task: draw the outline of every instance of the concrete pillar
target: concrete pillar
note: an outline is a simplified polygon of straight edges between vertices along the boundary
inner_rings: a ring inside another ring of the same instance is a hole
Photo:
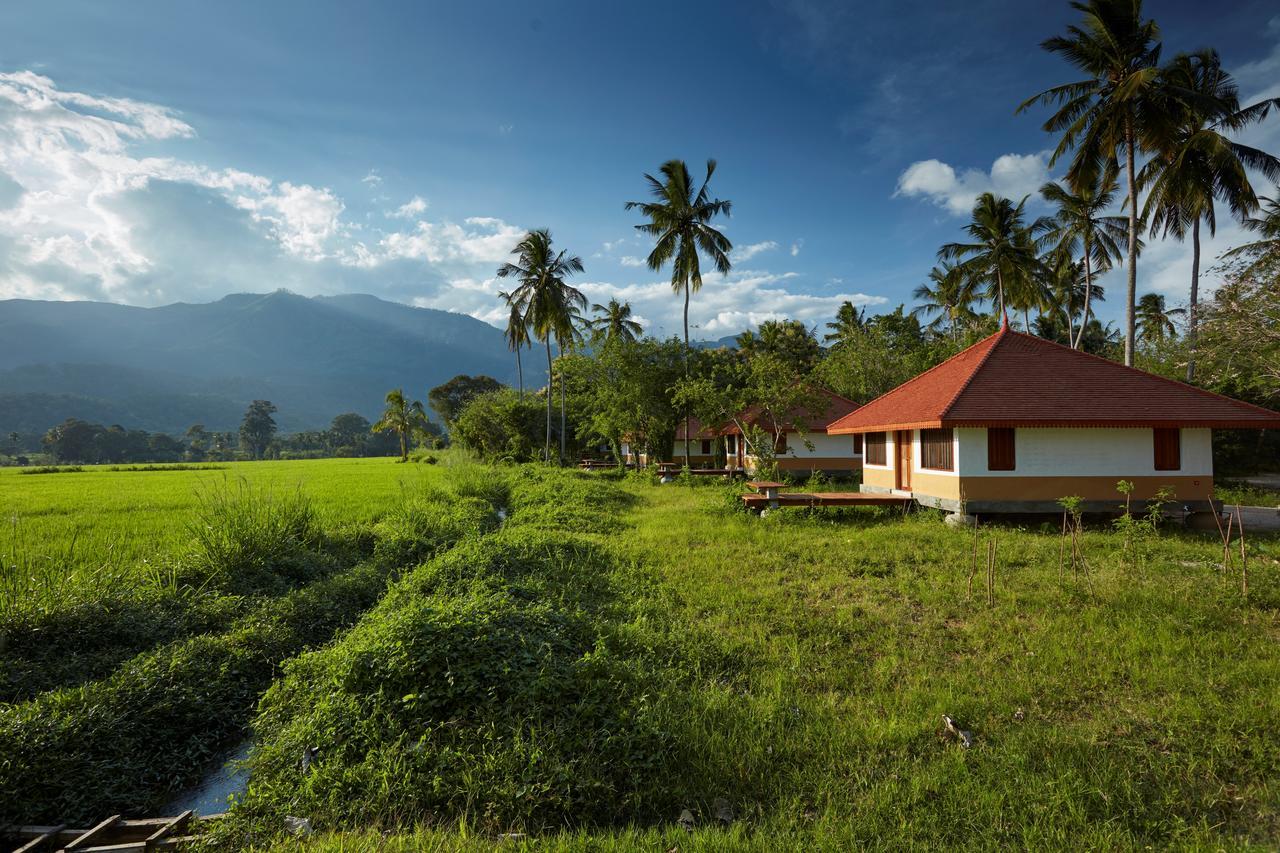
[[[952,527],[964,527],[971,528],[975,526],[977,522],[976,517],[968,514],[957,512],[953,512],[947,514],[944,518],[944,523]]]

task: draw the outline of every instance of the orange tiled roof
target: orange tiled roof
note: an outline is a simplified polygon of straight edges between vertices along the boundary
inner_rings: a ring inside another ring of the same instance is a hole
[[[1006,327],[835,422],[827,430],[834,434],[877,432],[882,430],[972,426],[1011,426],[1280,428],[1279,413],[1135,369]]]
[[[853,401],[820,387],[813,387],[813,393],[824,400],[822,410],[812,413],[800,408],[788,413],[784,421],[786,430],[793,430],[795,421],[803,421],[806,431],[819,433],[829,431],[830,425],[858,409],[858,404]],[[753,407],[744,414],[743,420],[768,428],[772,426],[757,408]],[[736,434],[741,430],[732,422],[721,429],[720,433],[725,435]]]

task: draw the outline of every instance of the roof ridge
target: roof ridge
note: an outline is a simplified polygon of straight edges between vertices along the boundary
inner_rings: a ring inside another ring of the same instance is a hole
[[[1260,406],[1168,377],[1112,360],[1103,356],[1066,346],[1058,342],[1032,334],[1009,330],[1014,334],[1081,356],[1098,361],[1113,367],[1118,367],[1184,390],[1216,398],[1238,406],[1242,406],[1272,416],[1277,415],[1277,411]]]
[[[1006,314],[1005,323],[997,333],[991,337],[997,338],[988,348],[979,361],[945,404],[939,412],[939,420],[945,419],[951,408],[970,385],[976,375],[980,372],[1004,337],[1012,331],[1008,324]]]

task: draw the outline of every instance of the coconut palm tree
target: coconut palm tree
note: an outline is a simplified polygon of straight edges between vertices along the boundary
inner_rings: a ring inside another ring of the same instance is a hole
[[[552,410],[553,370],[551,343],[553,337],[559,341],[571,337],[574,319],[587,303],[586,296],[565,282],[565,278],[585,269],[578,256],[568,256],[564,250],[555,252],[549,229],[538,229],[527,233],[511,252],[519,259],[517,263],[505,263],[497,269],[497,277],[516,279],[519,283],[512,296],[524,308],[523,313],[536,338],[544,343],[546,349],[548,378],[546,408],[546,431],[544,459],[550,461]]]
[[[854,306],[849,300],[842,302],[837,312],[835,321],[826,324],[826,328],[832,331],[824,336],[824,343],[836,348],[848,342],[866,330],[867,322],[865,308],[860,309]]]
[[[1081,257],[1084,272],[1083,317],[1078,331],[1070,341],[1072,347],[1079,350],[1091,309],[1090,298],[1101,290],[1093,284],[1094,273],[1106,272],[1121,256],[1121,244],[1127,234],[1125,217],[1105,214],[1113,203],[1116,190],[1115,173],[1101,173],[1097,183],[1084,185],[1075,192],[1055,182],[1045,183],[1040,190],[1042,197],[1057,208],[1051,217],[1047,237],[1057,253],[1066,253],[1068,257]]]
[[[523,400],[524,391],[521,350],[531,343],[528,322],[526,315],[526,307],[511,292],[500,292],[498,296],[505,301],[509,309],[508,321],[504,333],[509,348],[515,352],[517,362],[518,374],[519,400]]]
[[[936,332],[943,327],[954,341],[957,336],[961,322],[971,320],[974,316],[971,306],[976,299],[974,280],[964,274],[962,269],[954,264],[944,262],[939,266],[932,267],[928,275],[929,283],[918,285],[913,292],[913,297],[922,303],[911,311],[913,316],[934,317],[927,327]]]
[[[1137,307],[1139,340],[1149,345],[1159,343],[1176,334],[1176,328],[1171,317],[1185,315],[1183,308],[1165,309],[1165,296],[1154,293],[1147,293],[1142,296]]]
[[[1088,326],[1089,318],[1086,313],[1092,301],[1105,301],[1105,294],[1102,286],[1092,283],[1086,272],[1085,260],[1073,261],[1069,253],[1055,248],[1042,259],[1048,274],[1046,283],[1049,296],[1045,309],[1056,315],[1059,311],[1066,323],[1067,345],[1077,349],[1081,348],[1084,331]],[[1080,317],[1080,325],[1076,326],[1076,317]]]
[[[398,388],[387,393],[385,400],[386,405],[380,420],[371,427],[371,432],[396,432],[399,438],[401,462],[407,461],[409,439],[413,434],[426,435],[428,431],[429,420],[422,402],[407,400],[402,389]]]
[[[642,332],[642,326],[632,319],[632,308],[628,302],[620,302],[616,299],[611,299],[607,305],[593,304],[590,309],[598,316],[586,323],[594,336],[607,343],[614,340],[625,342],[634,342]]]
[[[1009,199],[986,192],[979,196],[973,209],[971,222],[963,228],[973,242],[945,244],[937,253],[940,260],[957,262],[955,268],[960,275],[976,284],[985,282],[987,289],[984,298],[991,300],[1000,316],[1004,316],[1010,306],[1027,311],[1040,301],[1032,296],[1033,290],[1030,284],[1040,272],[1036,235],[1048,229],[1048,221],[1040,218],[1029,226],[1024,221],[1025,197],[1016,205]]]
[[[1246,108],[1240,108],[1237,86],[1222,66],[1217,51],[1205,50],[1177,56],[1162,70],[1166,99],[1165,108],[1170,118],[1168,131],[1161,135],[1161,145],[1139,175],[1139,186],[1150,187],[1142,216],[1149,223],[1151,235],[1172,236],[1182,241],[1190,231],[1193,249],[1187,335],[1190,350],[1186,376],[1188,383],[1194,379],[1200,260],[1200,228],[1202,220],[1211,235],[1216,234],[1215,200],[1221,200],[1243,222],[1260,207],[1246,170],[1257,170],[1270,180],[1280,180],[1280,158],[1234,141],[1226,135],[1265,118],[1271,107],[1280,106],[1280,98],[1266,100]]]
[[[690,171],[682,160],[672,159],[660,166],[661,181],[649,173],[644,176],[654,200],[649,202],[626,202],[625,210],[638,209],[649,221],[636,226],[638,230],[657,239],[646,261],[649,268],[657,272],[669,261],[673,262],[671,282],[674,291],[684,297],[683,320],[686,375],[689,361],[689,329],[688,318],[691,293],[700,290],[702,283],[700,255],[705,255],[721,275],[727,275],[732,265],[728,255],[733,246],[727,237],[710,224],[719,214],[728,217],[731,211],[731,201],[711,198],[709,184],[716,168],[716,160],[708,159],[704,180],[695,193]],[[686,413],[685,446],[686,466],[689,458],[689,419]]]
[[[1085,79],[1051,88],[1030,98],[1018,107],[1020,113],[1036,103],[1057,105],[1056,112],[1042,125],[1046,131],[1063,134],[1050,160],[1051,166],[1070,150],[1073,154],[1065,179],[1077,191],[1094,184],[1121,154],[1124,160],[1128,193],[1127,262],[1128,285],[1126,310],[1125,365],[1133,366],[1139,220],[1136,163],[1138,151],[1146,145],[1160,103],[1159,92],[1163,82],[1158,68],[1160,55],[1159,29],[1153,20],[1143,20],[1141,0],[1089,0],[1070,4],[1083,15],[1079,24],[1068,27],[1066,36],[1055,36],[1041,43],[1045,50],[1059,55],[1088,75]]]

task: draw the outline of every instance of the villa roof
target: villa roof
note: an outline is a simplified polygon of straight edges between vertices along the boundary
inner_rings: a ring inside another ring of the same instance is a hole
[[[1280,428],[1280,413],[1272,411],[1098,357],[1034,336],[1005,328],[845,416],[827,429],[834,434],[877,432],[886,430],[950,427],[1169,427]]]
[[[697,418],[689,417],[690,440],[712,439],[718,436],[720,433],[712,429],[704,427]],[[677,424],[675,436],[675,440],[679,442],[683,442],[685,435],[685,420],[681,419]]]
[[[819,411],[812,412],[804,408],[796,408],[784,415],[783,424],[785,431],[794,431],[796,422],[804,422],[805,431],[819,433],[828,432],[830,425],[858,409],[857,403],[821,387],[811,387],[812,395],[821,401]],[[767,429],[772,429],[772,421],[755,406],[745,412],[742,419],[749,424],[755,424]],[[724,435],[737,434],[741,431],[732,421],[719,431]]]

